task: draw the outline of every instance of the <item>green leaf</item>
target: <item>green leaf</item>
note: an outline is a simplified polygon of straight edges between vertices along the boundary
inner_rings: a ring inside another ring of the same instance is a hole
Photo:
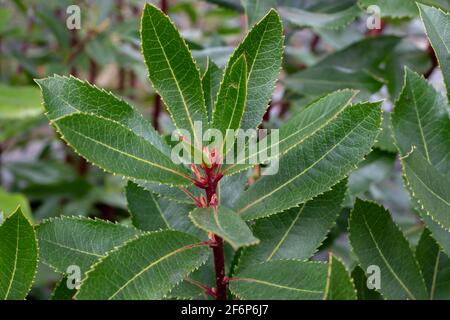
[[[416,146],[418,151],[425,157],[427,161],[443,174],[450,177],[450,119],[447,104],[444,97],[433,88],[425,79],[408,69],[405,69],[405,82],[404,87],[396,103],[391,118],[394,136],[401,155],[406,156],[411,150],[412,146]]]
[[[265,299],[270,300],[274,299],[281,300],[313,300],[322,299],[326,282],[327,272],[327,268],[326,264],[314,262],[309,262],[293,260],[281,260],[263,263],[238,273],[231,279],[229,287],[230,291],[240,299],[249,299],[254,300]]]
[[[415,148],[406,156],[401,158],[401,162],[403,170],[405,183],[417,205],[419,210],[424,210],[426,214],[430,215],[433,220],[437,222],[448,231],[450,228],[450,179],[439,172],[432,166],[427,161]]]
[[[207,235],[201,230],[196,227],[189,218],[189,213],[195,209],[195,205],[191,203],[191,204],[178,203],[164,198],[160,198],[159,204],[164,214],[164,215],[170,226],[170,229],[179,231],[193,235],[200,239],[205,240],[207,239]]]
[[[266,110],[281,68],[283,48],[283,35],[282,25],[279,17],[275,10],[270,10],[268,14],[254,26],[243,41],[236,49],[230,58],[224,73],[224,80],[221,85],[216,102],[216,106],[219,101],[224,101],[229,87],[230,74],[233,66],[240,57],[244,55],[246,59],[248,76],[247,101],[240,128],[243,129],[255,128],[259,125]]]
[[[68,280],[67,276],[64,276],[56,285],[51,297],[52,300],[72,300],[77,291],[76,289],[69,289],[67,285],[67,280]]]
[[[321,129],[303,140],[303,142],[282,157],[279,162],[279,171],[276,175],[265,176],[260,179],[242,194],[237,204],[237,211],[244,219],[249,220],[266,216],[285,210],[305,202],[326,191],[350,173],[365,155],[369,153],[377,135],[381,124],[381,114],[380,103],[362,103],[348,107],[330,122]]]
[[[129,212],[130,212],[133,225],[140,230],[149,231],[155,231],[170,228],[161,209],[158,203],[158,200],[154,194],[140,187],[133,182],[129,181],[125,189]]]
[[[141,37],[143,54],[148,70],[150,79],[154,87],[164,101],[176,127],[180,129],[188,130],[197,146],[201,146],[201,139],[194,128],[194,122],[200,121],[204,129],[207,124],[207,115],[199,71],[185,42],[171,20],[155,6],[147,3],[144,9],[141,24]]]
[[[380,9],[380,13],[382,17],[401,18],[411,18],[417,16],[417,9],[415,1],[407,0],[359,0],[359,4],[363,7],[366,8],[372,5],[377,5]]]
[[[208,120],[211,121],[215,101],[220,87],[220,83],[222,78],[222,70],[214,63],[212,59],[208,58],[207,63],[207,67],[205,72],[202,78],[202,84],[204,97],[208,114]]]
[[[61,273],[66,273],[69,266],[76,265],[80,268],[82,275],[99,259],[105,256],[109,251],[131,239],[135,238],[140,232],[134,228],[112,223],[102,220],[96,220],[80,217],[64,217],[47,220],[38,225],[36,229],[40,247],[40,259],[45,263]]]
[[[272,141],[271,135],[262,139],[259,143],[257,150],[254,151],[247,147],[245,151],[245,156],[242,162],[247,164],[239,164],[237,163],[224,166],[223,173],[229,175],[253,166],[249,160],[253,158],[260,159],[266,157],[269,161],[283,155],[303,142],[305,139],[321,130],[348,107],[351,103],[352,98],[356,95],[356,92],[351,90],[344,90],[335,92],[323,97],[312,103],[299,113],[294,116],[281,126],[278,133],[278,140]],[[274,147],[278,147],[278,153],[269,154],[269,150]]]
[[[26,118],[33,118],[43,114],[43,109],[41,106],[39,89],[34,86],[19,86],[13,87],[0,84],[0,119],[12,121],[23,120]]]
[[[162,299],[178,283],[191,272],[201,266],[207,260],[209,251],[207,246],[194,237],[177,231],[165,231],[145,234],[110,253],[98,263],[92,267],[75,298],[82,300],[88,299],[121,300],[137,300]]]
[[[241,0],[242,4],[244,8],[247,19],[247,23],[249,27],[253,26],[256,22],[260,20],[271,8],[275,8],[277,5],[277,0]]]
[[[74,77],[63,77],[55,75],[55,76],[42,79],[36,81],[41,89],[47,116],[50,121],[57,121],[59,118],[76,113],[84,113],[94,115],[118,122],[149,142],[156,148],[163,153],[170,156],[170,149],[149,122],[145,120],[141,114],[127,103],[108,92],[91,85]]]
[[[140,179],[148,181],[177,185],[186,185],[190,183],[188,171],[180,165],[176,165],[170,158],[161,152],[146,140],[118,122],[97,116],[79,113],[70,115],[54,120],[54,124],[62,135],[64,140],[89,161],[107,171],[133,179]]]
[[[356,300],[356,290],[352,279],[346,269],[344,265],[337,257],[330,253],[329,257],[328,268],[327,283],[325,292],[324,299],[331,300]]]
[[[401,42],[387,59],[384,74],[391,99],[391,101],[396,101],[404,85],[404,72],[405,66],[420,74],[426,74],[432,66],[431,60],[428,52],[420,49],[413,43]]]
[[[38,249],[35,233],[31,224],[22,212],[19,207],[15,213],[5,219],[0,228],[0,300],[21,300],[25,298],[31,287],[36,272]]]
[[[4,219],[16,212],[17,208],[20,206],[22,213],[26,216],[29,221],[33,221],[33,219],[29,203],[27,199],[24,194],[18,193],[11,193],[5,192],[0,186],[0,210],[4,215]]]
[[[247,173],[248,172],[244,171],[232,176],[224,176],[221,180],[218,187],[217,193],[221,205],[231,208],[234,208],[234,206],[239,197],[246,187],[248,179],[247,177]]]
[[[270,217],[257,220],[255,224],[252,228],[254,235],[261,240],[259,245],[245,249],[239,261],[239,270],[263,262],[267,262],[272,260],[291,259],[305,260],[310,258],[315,252],[331,228],[335,223],[339,213],[341,212],[341,206],[346,190],[346,179],[335,186],[329,191],[313,199],[298,207]]]
[[[384,62],[397,45],[400,39],[393,36],[379,36],[366,38],[327,56],[311,67],[307,68],[303,71],[297,72],[288,77],[285,81],[287,88],[305,95],[318,95],[327,93],[342,88],[349,88],[360,89],[371,92],[375,92],[379,90],[384,80],[379,79],[378,75],[381,63]]]
[[[409,246],[409,244],[400,230],[392,220],[388,211],[381,207],[373,203],[364,201],[357,199],[350,217],[349,224],[349,239],[354,252],[357,256],[362,267],[366,269],[372,265],[380,267],[381,286],[380,291],[386,299],[425,299],[427,295],[425,284],[416,260]]]
[[[355,20],[357,16],[361,13],[361,10],[356,6],[351,6],[341,11],[330,13],[311,12],[291,7],[284,7],[280,8],[280,14],[282,18],[295,25],[301,27],[306,27],[330,29],[339,29],[345,27]]]
[[[192,222],[199,228],[207,232],[211,232],[221,237],[226,241],[230,243],[235,250],[241,247],[253,245],[259,243],[258,239],[254,237],[251,231],[245,222],[232,210],[222,206],[217,208],[213,207],[205,208],[197,208],[190,213],[189,216]]]
[[[426,33],[435,52],[443,75],[447,91],[447,96],[450,101],[450,37],[447,32],[450,27],[450,14],[435,8],[419,4],[420,15],[425,27]]]
[[[420,216],[423,221],[427,227],[432,233],[434,238],[439,244],[444,252],[450,257],[450,231],[446,230],[440,225],[436,222],[428,215],[425,212],[419,211]]]
[[[445,0],[419,0],[415,1],[407,0],[359,0],[359,3],[364,9],[371,5],[376,5],[380,7],[380,13],[382,17],[397,18],[413,18],[418,16],[419,12],[416,3],[420,5],[419,8],[426,7],[419,4],[425,4],[436,6],[448,9],[449,3]]]
[[[425,281],[428,291],[430,300],[441,300],[450,299],[450,258],[443,253],[434,239],[433,239],[429,230],[425,229],[421,236],[415,253]]]
[[[165,198],[181,203],[192,204],[193,202],[191,198],[184,192],[178,187],[168,185],[164,185],[157,183],[151,183],[141,180],[136,181],[139,186],[153,193],[155,193]],[[193,185],[190,186],[186,187],[187,190],[196,196],[198,196],[201,194],[202,190]]]
[[[226,133],[227,129],[239,129],[246,104],[247,92],[247,65],[245,55],[242,55],[233,65],[230,72],[226,76],[227,78],[223,82],[227,84],[227,88],[220,89],[225,91],[225,95],[219,97],[214,109],[212,127],[221,131],[224,137]]]
[[[383,299],[380,293],[379,293],[374,289],[369,289],[367,286],[367,278],[365,273],[363,269],[359,266],[355,266],[353,270],[351,275],[356,288],[357,294],[357,299],[360,300],[381,300]]]

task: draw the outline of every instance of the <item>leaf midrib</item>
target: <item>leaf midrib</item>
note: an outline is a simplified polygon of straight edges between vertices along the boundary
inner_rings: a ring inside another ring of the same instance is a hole
[[[439,32],[435,27],[434,22],[432,22],[428,14],[426,12],[425,14],[429,21],[429,25],[438,36],[444,46],[449,54],[450,54],[450,48],[448,48],[444,40],[441,36]],[[445,16],[450,16],[446,14],[442,12]]]
[[[415,169],[414,171],[405,161],[406,166],[407,166],[412,170],[410,171],[428,191],[438,199],[446,205],[450,207],[450,202],[448,202],[440,196],[433,191],[435,190],[430,189],[426,183],[415,173]]]
[[[190,178],[187,176],[181,173],[163,166],[157,164],[150,161],[125,152],[111,146],[87,136],[76,130],[72,128],[68,127],[67,126],[67,130],[71,131],[76,134],[84,138],[102,146],[108,149],[112,150],[121,154],[125,156],[150,165],[158,168],[164,171],[167,171],[172,173],[189,180]],[[58,126],[56,122],[55,124],[57,126]]]
[[[428,150],[428,145],[425,138],[423,128],[421,119],[419,115],[418,106],[416,98],[414,92],[413,93],[411,89],[410,92],[410,93],[412,97],[415,112],[418,123],[420,133],[422,141],[424,145],[425,152],[427,161],[431,164],[430,156]]]
[[[416,300],[416,298],[410,291],[393,269],[385,257],[380,248],[378,245],[378,243],[374,237],[374,236],[370,227],[367,222],[365,215],[363,213],[363,219],[366,227],[373,242],[383,261],[387,267],[389,271],[393,274],[394,278],[397,280],[408,295],[408,296],[414,300]]]
[[[317,133],[317,132],[321,130],[335,121],[340,114],[348,107],[355,95],[354,93],[349,100],[344,104],[340,110],[321,126],[316,129],[299,141],[289,147],[279,155],[276,156],[281,156],[285,154],[295,147],[301,144],[306,140]],[[276,146],[296,135],[297,135],[304,131],[328,115],[329,114],[325,113],[304,127],[292,133],[280,140],[275,143],[270,147]],[[266,146],[265,148],[244,158],[243,162],[269,149],[270,148]],[[225,173],[238,165],[239,164],[232,164],[223,171],[225,175]],[[267,159],[269,160],[276,157],[274,156]],[[316,102],[319,103],[320,101]]]
[[[151,14],[147,11],[147,15],[152,26],[153,31],[160,46],[163,53],[165,59],[169,67],[169,69],[172,75],[172,77],[176,85],[178,91],[182,100],[183,106],[188,120],[191,127],[193,136],[195,141],[198,146],[202,146],[198,139],[190,113],[183,93],[173,71],[172,66],[169,60],[165,51],[165,49],[161,42],[158,34],[154,25],[153,20]],[[176,123],[175,119],[172,120]]]
[[[281,246],[288,236],[294,225],[295,225],[299,218],[305,207],[305,204],[303,204],[296,215],[292,222],[280,240],[274,248],[272,252],[271,252],[266,260],[266,262],[267,262],[273,258],[273,257],[280,248]]]
[[[252,278],[243,278],[239,277],[237,278],[233,278],[229,280],[240,281],[249,282],[253,282],[265,285],[288,290],[302,292],[319,294],[324,292],[322,291],[316,290],[312,290],[299,288],[295,288],[282,285],[258,279]]]
[[[368,116],[366,116],[354,127],[337,143],[320,157],[317,161],[313,162],[310,166],[305,169],[300,173],[279,186],[270,192],[259,198],[238,211],[239,214],[241,214],[249,208],[260,202],[266,198],[277,192],[282,188],[289,184],[304,174],[308,171],[315,166],[327,156],[345,140],[355,130],[366,120]]]
[[[440,257],[441,254],[439,246],[438,247],[438,252],[436,258],[433,272],[432,285],[430,289],[430,300],[434,300],[434,297],[436,286],[437,277],[439,269]]]
[[[205,244],[201,243],[199,244],[195,244],[187,245],[183,247],[177,249],[161,257],[154,261],[137,273],[131,278],[115,292],[109,297],[108,296],[108,300],[111,300],[119,293],[131,283],[134,281],[143,274],[158,264],[174,255],[193,248],[203,246],[209,246],[209,244]]]
[[[76,248],[64,245],[60,243],[52,241],[53,240],[44,239],[40,239],[40,241],[43,241],[59,247],[63,249],[67,249],[72,251],[87,255],[96,256],[94,257],[101,258],[105,256],[92,252],[86,251]]]
[[[232,112],[229,123],[228,124],[225,131],[230,128],[233,121],[234,116],[237,106],[240,97],[241,91],[241,86],[242,78],[240,74],[239,76],[239,81],[237,85],[237,91],[236,98],[234,102],[234,106]],[[244,112],[241,112],[240,120],[239,120],[238,124],[240,125],[241,122],[243,117]],[[246,100],[246,98],[245,98],[243,111],[245,110]],[[244,81],[246,81],[245,78]]]

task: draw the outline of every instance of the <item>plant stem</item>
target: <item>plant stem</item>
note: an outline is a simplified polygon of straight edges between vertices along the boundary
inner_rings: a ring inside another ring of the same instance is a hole
[[[216,235],[214,235],[215,244],[213,247],[214,264],[216,277],[216,300],[227,300],[227,283],[225,280],[225,259],[224,254],[223,239]]]
[[[213,239],[214,244],[212,247],[214,259],[214,264],[216,279],[216,300],[227,300],[227,284],[225,280],[225,266],[224,247],[222,238],[214,234]],[[209,204],[216,193],[217,189],[218,181],[213,173],[214,169],[212,167],[211,169],[205,168],[206,178],[208,182],[208,186],[205,190],[206,194],[207,202]]]

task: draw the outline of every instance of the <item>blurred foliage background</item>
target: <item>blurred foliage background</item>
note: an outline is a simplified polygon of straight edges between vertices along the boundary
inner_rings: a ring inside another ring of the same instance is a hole
[[[148,79],[140,50],[139,23],[144,1],[106,0],[77,1],[55,0],[0,0],[0,220],[12,213],[19,203],[34,223],[59,215],[83,215],[127,223],[128,215],[123,189],[125,181],[89,165],[60,141],[43,114],[40,93],[33,79],[55,74],[77,76],[123,97],[138,108],[162,134],[170,134],[173,127],[161,101],[155,94]],[[406,0],[208,0],[151,0],[171,16],[187,41],[201,70],[205,69],[208,56],[222,68],[234,47],[252,26],[272,7],[279,9],[285,28],[285,55],[281,76],[262,126],[266,128],[274,128],[320,96],[338,89],[349,88],[360,90],[357,99],[384,100],[385,119],[382,133],[374,150],[350,177],[347,198],[341,216],[317,254],[315,259],[325,259],[327,251],[332,250],[351,267],[354,260],[348,246],[346,219],[356,197],[375,200],[388,208],[406,236],[415,246],[423,227],[403,185],[399,163],[389,130],[389,112],[402,87],[404,65],[422,74],[439,90],[444,91],[442,77],[432,50],[428,42],[414,1]],[[41,263],[31,298],[48,299],[59,276]],[[67,7],[75,3],[81,8],[81,29],[70,30],[66,27]],[[366,23],[370,16],[366,9],[371,4],[380,5],[381,28],[369,30]],[[450,10],[450,0],[424,0],[418,1]]]

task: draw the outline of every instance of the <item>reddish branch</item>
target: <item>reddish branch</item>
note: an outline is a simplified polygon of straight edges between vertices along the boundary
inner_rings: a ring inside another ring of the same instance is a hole
[[[204,157],[208,158],[207,165],[204,160],[199,169],[195,164],[191,164],[191,169],[195,178],[193,180],[194,184],[199,188],[205,190],[205,195],[201,195],[197,198],[185,188],[181,188],[195,203],[199,208],[213,207],[213,210],[217,210],[218,203],[217,190],[218,183],[223,176],[221,171],[220,158],[217,153],[216,149],[212,149],[211,153],[206,146],[203,150]],[[215,274],[216,274],[216,288],[212,291],[217,300],[227,300],[227,282],[225,279],[225,262],[223,242],[222,238],[214,234],[209,234],[210,242],[210,246],[213,250]]]
[[[158,130],[159,126],[159,117],[161,112],[162,106],[162,102],[161,97],[157,94],[156,93],[154,100],[154,105],[152,117],[153,123],[152,123],[155,129]],[[160,4],[161,9],[166,15],[168,11],[168,0],[160,0]]]

